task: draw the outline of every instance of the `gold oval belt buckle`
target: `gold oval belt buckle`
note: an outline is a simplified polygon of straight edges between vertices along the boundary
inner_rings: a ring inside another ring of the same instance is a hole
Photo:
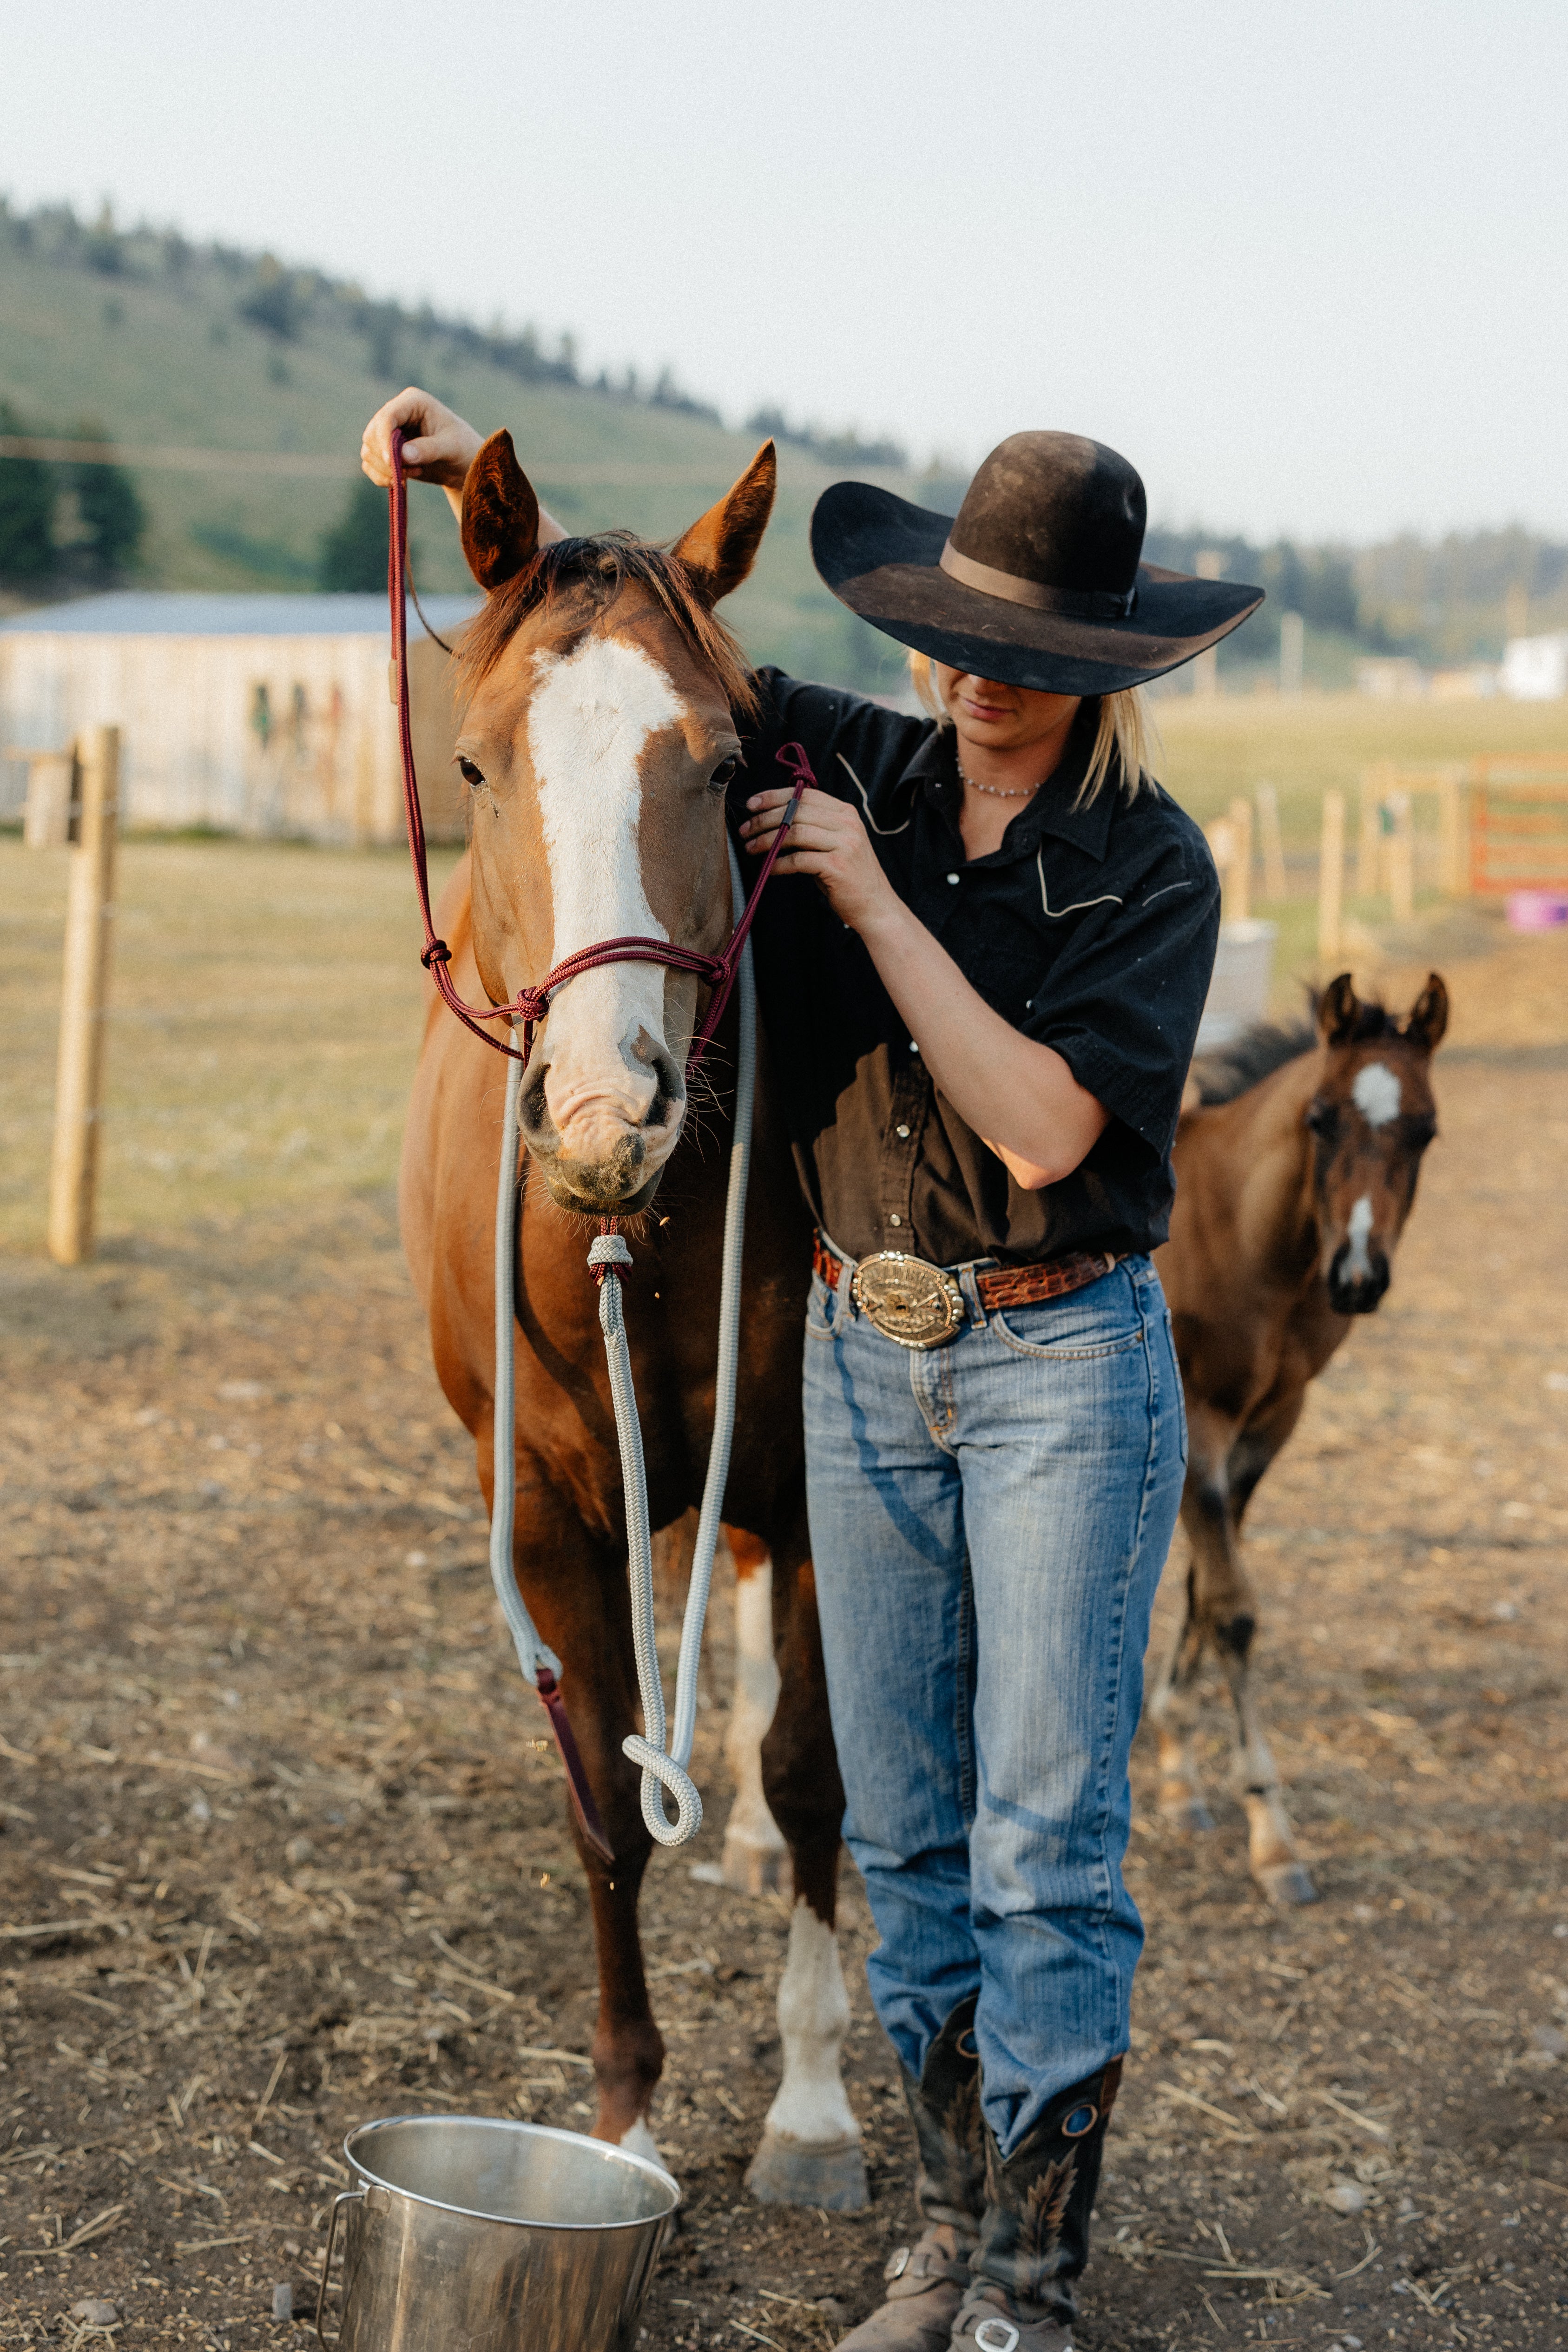
[[[906,1254],[886,1251],[860,1262],[852,1279],[853,1302],[879,1332],[908,1349],[927,1350],[945,1344],[962,1328],[965,1306],[960,1285],[950,1274]]]

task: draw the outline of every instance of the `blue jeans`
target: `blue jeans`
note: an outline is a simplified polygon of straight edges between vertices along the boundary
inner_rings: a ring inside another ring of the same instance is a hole
[[[1142,1665],[1152,1601],[1175,1523],[1187,1453],[1182,1393],[1163,1296],[1148,1258],[1133,1258],[1068,1297],[987,1317],[967,1272],[965,1327],[944,1348],[911,1353],[880,1334],[851,1303],[848,1265],[836,1291],[815,1278],[807,1317],[804,1381],[810,1525],[834,1730],[847,1795],[845,1839],[864,1878],[880,1941],[867,1966],[873,2003],[904,2067],[918,2080],[930,2043],[959,2001],[974,1991],[984,2114],[1005,2158],[1027,2134],[1048,2101],[1128,2048],[1131,1990],[1143,1928],[1121,1872],[1130,1827],[1129,1753],[1142,1707]]]

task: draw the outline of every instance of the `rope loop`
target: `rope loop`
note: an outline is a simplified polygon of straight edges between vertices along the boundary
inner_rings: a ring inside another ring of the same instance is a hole
[[[670,1754],[635,1733],[623,1739],[623,1753],[642,1769],[641,1808],[645,1823],[655,1841],[670,1848],[684,1843],[695,1835],[704,1818],[700,1796],[690,1777]],[[660,1789],[668,1790],[677,1804],[677,1820],[672,1825],[665,1813]]]

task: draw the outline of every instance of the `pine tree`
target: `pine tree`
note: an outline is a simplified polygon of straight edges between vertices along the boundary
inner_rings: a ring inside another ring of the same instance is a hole
[[[54,467],[37,458],[11,457],[0,459],[0,583],[25,588],[47,579],[58,566],[53,525],[58,487]],[[25,429],[10,404],[0,403],[0,436],[20,436]]]
[[[386,493],[362,476],[353,483],[336,524],[321,539],[318,584],[324,592],[384,593],[386,584],[389,546],[388,502]]]

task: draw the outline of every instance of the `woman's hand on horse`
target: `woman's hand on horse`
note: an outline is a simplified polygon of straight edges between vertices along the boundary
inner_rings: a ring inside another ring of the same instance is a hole
[[[471,462],[483,438],[472,426],[427,393],[411,386],[383,405],[368,422],[362,439],[361,465],[370,480],[385,488],[392,481],[391,436],[400,425],[407,435],[402,449],[405,474],[460,493]]]
[[[857,810],[817,789],[806,788],[774,869],[775,875],[804,874],[814,877],[842,921],[861,932],[881,917],[897,910],[900,904],[878,861],[866,829]],[[793,794],[788,788],[765,790],[747,800],[749,814],[740,832],[751,855],[761,857],[769,850]]]

